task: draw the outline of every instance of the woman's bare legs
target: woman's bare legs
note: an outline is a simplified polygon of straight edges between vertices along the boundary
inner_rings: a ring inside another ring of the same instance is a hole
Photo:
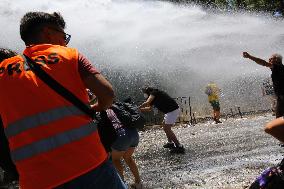
[[[134,152],[135,148],[133,147],[131,148],[130,148],[124,153],[123,157],[127,165],[129,166],[130,170],[132,173],[133,174],[135,183],[140,183],[141,181],[141,180],[138,169],[137,165],[135,161],[132,156]]]

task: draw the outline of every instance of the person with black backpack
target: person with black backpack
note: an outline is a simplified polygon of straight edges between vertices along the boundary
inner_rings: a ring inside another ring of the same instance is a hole
[[[111,107],[104,111],[96,112],[96,117],[98,121],[98,130],[100,137],[105,149],[110,155],[114,166],[122,179],[124,181],[124,170],[123,166],[121,162],[123,158],[129,168],[134,177],[134,183],[130,184],[130,187],[136,189],[142,189],[143,187],[140,176],[138,168],[133,156],[135,149],[138,145],[139,139],[138,129],[142,129],[145,123],[145,120],[139,109],[136,105],[132,104],[131,98],[127,98],[122,102],[117,101],[113,103]],[[90,100],[93,99],[93,102],[90,102],[91,106],[96,100],[96,96],[87,90]]]
[[[142,189],[143,187],[140,176],[138,168],[133,156],[135,149],[138,145],[139,141],[139,137],[138,130],[135,125],[135,121],[132,119],[138,120],[142,120],[139,122],[143,122],[143,118],[139,118],[139,112],[136,111],[136,109],[139,110],[139,108],[129,102],[125,103],[126,102],[116,102],[109,108],[105,112],[115,131],[116,135],[116,139],[112,143],[110,147],[110,152],[112,159],[114,165],[122,179],[124,180],[124,169],[121,162],[122,158],[130,169],[134,177],[134,183],[130,185],[132,189],[133,188],[138,189]],[[103,116],[104,112],[100,112],[101,116]],[[138,112],[135,114],[132,112]]]
[[[175,134],[172,130],[171,128],[175,123],[180,111],[178,105],[175,100],[170,97],[166,92],[150,87],[145,87],[141,89],[144,94],[144,96],[147,100],[143,103],[140,105],[140,109],[142,112],[145,111],[150,111],[154,105],[157,109],[165,114],[163,124],[163,128],[168,140],[168,144],[167,142],[163,147],[165,148],[169,148],[171,153],[185,153],[185,149],[184,149],[183,145],[181,145]]]

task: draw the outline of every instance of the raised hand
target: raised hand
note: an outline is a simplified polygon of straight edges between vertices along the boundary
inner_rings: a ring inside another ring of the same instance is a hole
[[[246,52],[243,52],[243,57],[245,58],[249,58],[250,56],[250,54]]]

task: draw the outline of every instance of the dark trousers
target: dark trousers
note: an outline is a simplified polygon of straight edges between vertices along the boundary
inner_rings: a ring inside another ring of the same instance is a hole
[[[284,96],[282,95],[278,95],[277,97],[276,112],[276,118],[278,118],[284,116]]]
[[[127,189],[127,187],[118,174],[115,168],[110,160],[107,160],[98,167],[62,185],[55,188],[56,189]]]
[[[20,179],[19,178],[19,175],[16,169],[15,165],[12,160],[10,155],[10,151],[7,138],[4,132],[4,130],[1,118],[0,119],[1,123],[0,124],[0,167],[5,171],[4,176],[4,181],[9,182]]]

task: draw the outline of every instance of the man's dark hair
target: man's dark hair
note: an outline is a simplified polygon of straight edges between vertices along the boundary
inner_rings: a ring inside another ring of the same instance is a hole
[[[36,44],[38,43],[40,39],[38,38],[42,28],[45,26],[50,25],[64,29],[65,29],[65,22],[63,18],[60,13],[55,12],[51,14],[50,13],[40,12],[27,12],[23,17],[20,22],[20,34],[22,39],[25,43],[27,45]]]
[[[155,89],[151,87],[143,87],[142,90],[142,92],[147,94],[150,95],[150,93],[154,91]]]
[[[5,48],[0,48],[0,62],[1,62],[6,59],[17,55],[17,53],[9,49]]]

